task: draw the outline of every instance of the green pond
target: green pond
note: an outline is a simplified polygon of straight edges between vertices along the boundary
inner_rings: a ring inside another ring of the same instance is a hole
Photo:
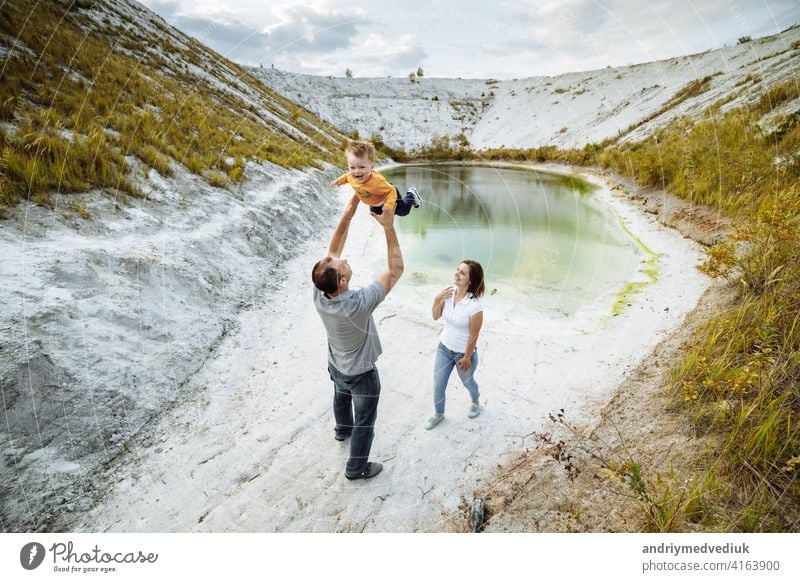
[[[484,267],[488,294],[498,293],[519,298],[525,308],[555,316],[572,315],[584,305],[601,303],[610,311],[622,292],[635,280],[641,280],[647,257],[640,244],[625,230],[614,210],[593,195],[596,187],[574,177],[516,168],[467,165],[439,164],[396,166],[380,171],[403,193],[408,186],[415,185],[425,201],[422,207],[395,221],[401,240],[406,266],[405,285],[430,287],[432,292],[452,283],[452,275],[462,259],[478,260]]]

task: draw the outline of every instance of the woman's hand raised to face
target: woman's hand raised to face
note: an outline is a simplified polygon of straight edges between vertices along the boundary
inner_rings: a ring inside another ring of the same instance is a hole
[[[444,308],[445,302],[454,292],[454,287],[448,286],[435,296],[432,307],[432,316],[434,320],[438,320],[442,315]]]
[[[454,288],[452,286],[448,286],[436,296],[436,302],[443,302],[451,296],[452,296],[454,292]]]

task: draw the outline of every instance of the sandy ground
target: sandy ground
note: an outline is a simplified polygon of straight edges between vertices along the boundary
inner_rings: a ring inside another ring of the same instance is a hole
[[[699,245],[668,228],[598,176],[588,178],[602,185],[599,193],[643,243],[659,254],[659,277],[617,317],[610,317],[611,298],[584,306],[572,319],[547,320],[526,311],[501,293],[485,297],[486,322],[479,344],[481,363],[478,372],[485,409],[476,420],[467,419],[467,393],[451,379],[446,421],[433,431],[425,431],[422,424],[431,411],[431,374],[439,327],[429,316],[430,292],[406,277],[375,313],[385,350],[378,364],[383,386],[372,459],[385,463],[384,473],[370,481],[353,483],[343,477],[347,446],[333,440],[332,389],[326,373],[324,332],[312,305],[308,270],[324,252],[330,232],[322,232],[289,264],[278,292],[239,316],[238,332],[225,338],[215,355],[191,381],[192,400],[172,410],[131,442],[130,451],[111,464],[96,481],[109,483],[101,502],[67,527],[73,531],[250,532],[295,531],[439,531],[452,529],[462,496],[468,498],[526,445],[525,435],[548,428],[548,415],[562,409],[580,427],[594,426],[619,385],[672,329],[682,324],[711,282],[694,269],[703,257]],[[376,256],[363,250],[366,242],[381,243],[382,235],[363,211],[354,219],[346,252],[355,271],[355,285],[369,283]]]

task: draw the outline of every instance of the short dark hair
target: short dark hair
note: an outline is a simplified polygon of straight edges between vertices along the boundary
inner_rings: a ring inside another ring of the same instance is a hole
[[[338,270],[334,267],[330,265],[330,257],[327,257],[317,262],[312,269],[312,280],[317,289],[329,295],[337,293],[339,287],[338,274]]]
[[[476,261],[467,259],[462,261],[462,263],[468,265],[469,277],[469,283],[467,291],[477,297],[481,297],[484,293],[485,288],[484,281],[484,273],[481,264]]]

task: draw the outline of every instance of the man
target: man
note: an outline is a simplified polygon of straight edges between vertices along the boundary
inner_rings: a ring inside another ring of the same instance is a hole
[[[341,258],[351,220],[360,202],[354,194],[345,210],[329,244],[327,256],[316,263],[312,271],[314,286],[314,303],[325,327],[328,340],[328,370],[334,386],[335,439],[341,441],[350,436],[350,452],[344,475],[349,479],[369,479],[381,472],[382,464],[368,461],[372,442],[380,392],[380,382],[375,363],[382,350],[372,313],[400,279],[404,269],[403,259],[394,227],[394,209],[385,209],[381,215],[370,214],[384,229],[387,248],[387,270],[368,286],[357,290],[350,290],[352,270],[346,260]]]

